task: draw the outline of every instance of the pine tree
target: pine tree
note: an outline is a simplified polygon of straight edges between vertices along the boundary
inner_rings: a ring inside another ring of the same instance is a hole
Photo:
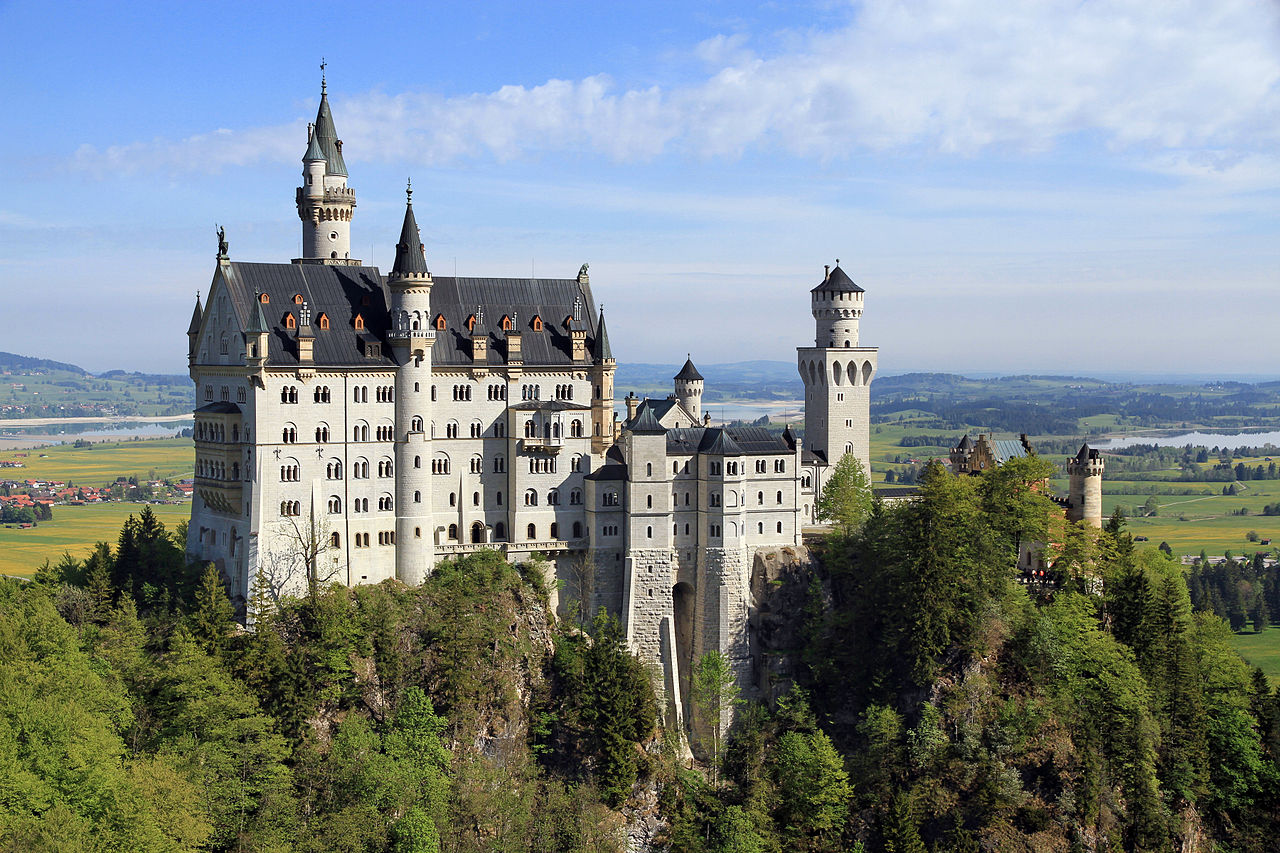
[[[219,572],[213,563],[209,562],[205,566],[200,585],[195,592],[196,607],[189,617],[193,634],[210,654],[217,655],[226,647],[229,633],[234,623],[234,610],[227,595]]]

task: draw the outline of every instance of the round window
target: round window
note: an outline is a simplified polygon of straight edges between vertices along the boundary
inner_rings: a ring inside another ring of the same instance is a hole
[[[334,231],[333,230],[330,234],[330,239],[335,242],[338,238],[338,232]]]

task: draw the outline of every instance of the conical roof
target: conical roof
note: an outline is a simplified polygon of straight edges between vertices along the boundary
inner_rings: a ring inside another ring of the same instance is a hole
[[[198,334],[203,315],[203,311],[199,295],[197,297],[191,321],[187,333],[190,335]]]
[[[628,424],[627,429],[634,434],[665,434],[668,430],[660,424],[649,406],[642,406],[636,417]]]
[[[395,260],[391,271],[391,275],[427,274],[428,270],[419,231],[413,211],[411,199],[411,187],[407,192],[406,208],[400,237],[396,247]]]
[[[259,295],[255,295],[254,303],[255,307],[250,324],[246,331],[246,334],[254,335],[268,332],[267,322],[262,307],[261,299]]]
[[[958,450],[967,450],[973,447],[972,442],[967,434],[965,434],[957,446]]]
[[[602,360],[615,358],[612,353],[605,323],[603,309],[600,310],[599,318],[595,342],[595,350],[594,355],[598,362]]]
[[[853,282],[838,264],[817,287],[813,288],[811,292],[865,292],[863,288]]]
[[[342,155],[326,93],[322,85],[322,93],[313,135],[313,139],[318,145],[326,161],[326,172],[331,175],[339,175],[344,177],[348,175]]]
[[[675,380],[692,381],[703,381],[704,377],[699,373],[689,357],[686,361],[679,373],[674,378]]]
[[[1097,451],[1090,448],[1086,441],[1082,446],[1075,458],[1075,461],[1079,463],[1086,463],[1092,458],[1098,455]]]
[[[325,155],[320,146],[315,131],[314,125],[308,128],[309,134],[308,147],[302,159],[305,162],[326,159]]]

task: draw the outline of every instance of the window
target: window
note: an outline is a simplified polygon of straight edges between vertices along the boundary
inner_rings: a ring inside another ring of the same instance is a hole
[[[712,492],[709,496],[710,507],[717,507],[721,505],[721,497],[720,493],[716,492]]]
[[[605,506],[619,506],[619,494],[616,492],[610,491],[602,493],[602,504]]]
[[[437,330],[443,331],[447,329],[447,324],[443,314],[437,314],[434,323]]]
[[[447,538],[452,541],[457,541],[458,537],[458,526],[455,524],[450,524],[447,529]]]
[[[758,531],[757,529],[758,534],[763,534],[763,522],[761,522],[757,524],[757,525]]]
[[[473,455],[470,460],[470,473],[478,474],[483,472],[483,458],[478,455]]]
[[[340,547],[340,543],[341,541],[339,532],[333,532],[330,537],[330,547],[336,548]]]
[[[259,294],[259,300],[261,304],[270,304],[270,297],[266,292]]]
[[[573,532],[573,538],[577,539],[581,538],[582,534],[582,527],[581,522],[574,521],[572,530]]]
[[[328,500],[328,510],[330,514],[337,514],[341,513],[342,500],[336,496],[331,496]]]
[[[237,403],[243,404],[247,402],[247,393],[245,388],[237,388]]]
[[[532,320],[531,326],[534,332],[539,332],[543,331],[543,322],[539,316],[535,315]]]
[[[785,473],[786,469],[786,463],[785,459],[779,459],[775,460],[774,469],[776,473]]]
[[[411,431],[419,433],[423,432],[423,419],[419,416],[414,416],[411,421]]]
[[[473,438],[477,438],[481,437],[483,428],[480,421],[476,420],[470,424],[470,436]]]
[[[280,480],[283,482],[296,482],[300,481],[300,468],[297,463],[281,466],[280,471]]]
[[[757,505],[763,505],[764,499],[763,492],[760,490],[757,494]]]
[[[282,431],[282,443],[296,443],[297,437],[296,427],[292,425],[286,425]]]
[[[777,504],[782,504],[783,500],[783,492],[779,490],[776,494],[776,500]]]
[[[480,506],[480,500],[481,500],[479,492],[473,492],[473,506]]]
[[[437,400],[437,386],[433,385],[430,392],[430,398],[433,403]]]
[[[330,322],[327,314],[321,313],[318,318],[318,325],[321,330],[330,330]]]
[[[646,538],[652,539],[653,534],[653,530],[652,526],[646,526]]]
[[[421,463],[420,456],[414,456],[414,468],[421,468]]]
[[[329,429],[327,425],[321,423],[315,430],[316,443],[321,444],[329,442]]]
[[[505,473],[505,456],[499,455],[494,458],[494,464],[493,469],[495,473]]]
[[[457,498],[455,493],[450,492],[448,501],[450,507],[455,507]]]
[[[297,386],[283,386],[281,390],[281,402],[284,404],[296,404],[298,401]]]
[[[547,495],[547,505],[552,506],[558,506],[560,503],[560,498],[558,490],[552,488]]]
[[[558,523],[553,522],[550,526],[549,531],[549,537],[553,540],[558,539],[559,537]]]
[[[432,473],[439,475],[446,475],[450,473],[450,462],[449,457],[443,454],[437,454],[432,461]]]
[[[454,421],[449,421],[446,426],[446,438],[454,439],[458,437],[458,424]]]
[[[392,497],[388,495],[384,495],[378,499],[378,507],[379,511],[392,511],[394,508],[394,502]]]
[[[652,463],[646,463],[646,476],[652,477],[653,468]]]
[[[580,489],[572,489],[570,493],[570,505],[580,505],[582,502],[582,493]]]
[[[780,520],[776,523],[777,533],[783,533],[783,524]]]
[[[295,329],[297,325],[296,319],[292,313],[286,313],[284,317],[284,326],[288,329]]]
[[[414,491],[414,503],[421,503],[421,491]]]
[[[503,541],[506,537],[505,524],[500,521],[495,523],[493,530],[493,537],[494,541]]]
[[[331,460],[326,467],[326,479],[333,480],[339,480],[343,479],[343,463],[338,460]]]
[[[536,532],[536,524],[530,523],[527,528],[527,540],[536,540],[537,537]]]
[[[538,506],[538,500],[537,491],[530,489],[524,493],[524,506]]]
[[[647,508],[651,509],[653,505],[653,501],[652,496],[647,496],[646,500],[647,502]]]
[[[361,314],[357,314],[354,320],[354,327],[357,331],[361,331],[365,330],[365,322]]]

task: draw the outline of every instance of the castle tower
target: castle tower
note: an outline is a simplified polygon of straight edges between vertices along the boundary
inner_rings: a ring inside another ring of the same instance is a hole
[[[1099,451],[1089,447],[1086,442],[1081,448],[1077,455],[1067,462],[1067,470],[1069,481],[1067,519],[1074,522],[1083,521],[1100,528],[1102,524],[1102,479],[1105,463]]]
[[[701,400],[704,388],[704,377],[699,373],[689,357],[680,371],[674,378],[675,395],[678,403],[693,417],[695,427],[701,418]]]
[[[601,307],[594,342],[592,376],[594,391],[592,403],[592,452],[599,454],[604,453],[614,441],[613,417],[614,413],[614,379],[616,364],[611,348],[605,323],[603,307]]]
[[[302,256],[294,263],[319,263],[341,265],[359,265],[360,261],[351,258],[350,224],[356,203],[354,190],[347,186],[347,172],[342,153],[342,142],[337,136],[327,96],[325,83],[322,76],[322,94],[315,123],[308,127],[308,144],[303,159],[303,185],[296,190],[297,212],[303,224]]]
[[[398,365],[395,390],[396,486],[396,577],[406,584],[417,585],[430,573],[433,562],[433,533],[431,511],[431,443],[429,429],[431,418],[430,396],[434,332],[430,320],[430,295],[432,283],[412,206],[410,186],[406,192],[406,211],[392,269],[387,279],[391,294],[392,328],[388,337]]]
[[[847,452],[855,453],[869,474],[869,390],[878,362],[878,347],[859,347],[858,328],[863,311],[864,290],[849,278],[836,262],[835,269],[827,268],[823,281],[811,291],[811,310],[816,322],[815,346],[798,348],[798,368],[805,386],[805,404],[806,442],[811,450],[824,457],[832,466]]]

